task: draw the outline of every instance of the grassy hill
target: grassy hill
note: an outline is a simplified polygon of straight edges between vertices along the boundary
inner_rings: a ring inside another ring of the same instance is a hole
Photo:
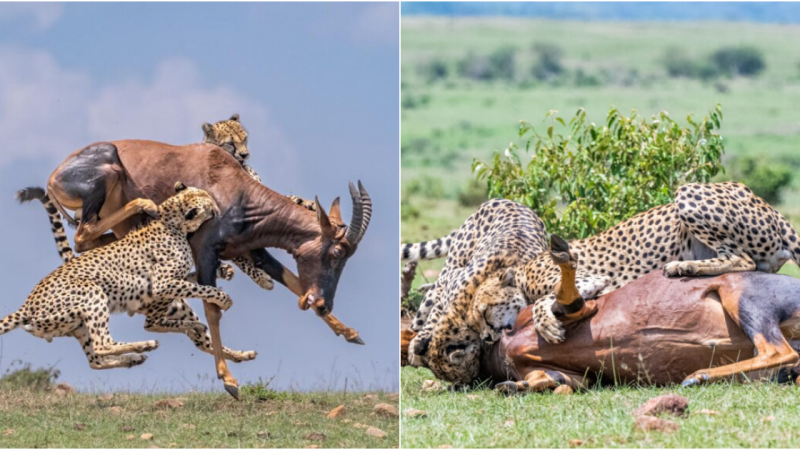
[[[303,393],[276,391],[269,388],[267,382],[242,386],[242,401],[236,401],[224,393],[190,393],[174,395],[122,392],[93,394],[74,392],[68,385],[54,384],[59,371],[43,369],[31,370],[29,366],[8,372],[0,380],[0,448],[239,448],[243,447],[302,448],[314,445],[320,448],[396,448],[399,441],[399,419],[395,416],[374,412],[375,405],[386,403],[398,408],[398,394],[375,393],[315,392]],[[336,418],[327,418],[328,413],[339,405],[344,406],[345,412]],[[383,431],[384,436],[374,436],[370,427]]]

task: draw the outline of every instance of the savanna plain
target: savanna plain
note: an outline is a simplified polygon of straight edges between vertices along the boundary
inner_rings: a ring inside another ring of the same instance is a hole
[[[519,137],[520,119],[528,122],[543,135],[548,127],[565,134],[569,131],[551,119],[556,116],[569,120],[582,107],[591,123],[604,124],[611,108],[646,119],[665,111],[679,124],[687,126],[687,115],[702,119],[720,103],[724,116],[719,133],[724,139],[723,172],[715,176],[714,181],[734,180],[744,182],[786,216],[796,228],[800,225],[800,160],[797,103],[800,98],[800,56],[794,43],[800,39],[799,26],[741,23],[581,22],[533,19],[404,17],[402,25],[402,184],[402,243],[436,239],[457,228],[488,196],[487,183],[471,172],[474,160],[491,163],[493,155],[515,144],[524,159],[526,141]],[[796,426],[800,392],[795,386],[768,382],[722,383],[697,389],[655,388],[635,385],[595,388],[569,396],[550,393],[504,398],[484,384],[465,393],[423,388],[436,378],[426,369],[402,368],[402,409],[423,410],[426,416],[402,417],[402,447],[792,447],[800,444],[800,431]],[[681,428],[673,433],[635,431],[631,412],[650,397],[676,392],[689,398],[689,414],[676,420]],[[420,262],[410,294],[401,303],[406,322],[422,298],[415,288],[435,280],[444,260]],[[780,272],[800,277],[798,266],[788,262]]]

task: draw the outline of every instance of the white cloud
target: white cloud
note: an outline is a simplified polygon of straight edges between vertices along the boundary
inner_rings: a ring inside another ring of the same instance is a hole
[[[286,138],[272,123],[268,110],[228,85],[206,86],[196,66],[190,61],[178,59],[166,60],[159,64],[150,79],[131,79],[103,84],[96,83],[88,73],[61,67],[55,59],[46,52],[27,49],[0,47],[0,141],[5,143],[0,155],[0,167],[25,158],[50,158],[56,163],[73,151],[95,141],[134,138],[149,139],[177,144],[202,141],[201,123],[229,117],[233,113],[239,113],[251,136],[250,145],[255,166],[266,165],[272,160],[280,161],[281,170],[277,175],[294,173],[298,162]]]
[[[0,21],[14,21],[22,18],[31,20],[35,28],[40,31],[44,31],[56,23],[62,17],[64,10],[64,3],[58,3],[32,2],[28,3],[14,2],[16,3],[6,3],[0,4]]]
[[[367,5],[356,19],[356,23],[352,30],[353,35],[356,39],[366,41],[378,41],[382,43],[396,43],[399,38],[399,4],[387,3]]]

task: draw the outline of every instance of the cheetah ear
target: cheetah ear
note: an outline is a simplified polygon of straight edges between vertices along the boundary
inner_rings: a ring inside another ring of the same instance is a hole
[[[502,275],[500,284],[501,288],[510,287],[516,287],[515,278],[515,274],[513,269],[509,267],[503,275]]]
[[[208,124],[207,122],[202,124],[202,129],[204,133],[205,138],[208,139],[213,139],[214,137],[214,131],[213,127],[209,122]]]
[[[187,189],[187,187],[183,182],[179,181],[177,181],[174,186],[174,189],[176,193]]]
[[[229,121],[230,120],[234,121],[239,122],[240,118],[239,114],[234,114],[230,117]]]

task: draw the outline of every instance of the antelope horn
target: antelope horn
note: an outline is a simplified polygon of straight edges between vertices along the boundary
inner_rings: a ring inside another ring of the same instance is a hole
[[[363,216],[361,228],[359,237],[359,241],[362,239],[368,227],[371,218],[372,210],[372,203],[371,198],[359,179],[358,186],[362,202]]]
[[[360,193],[356,189],[352,182],[349,183],[349,188],[353,204],[351,223],[349,225],[345,238],[354,246],[358,244],[360,237],[363,220],[363,205]]]

